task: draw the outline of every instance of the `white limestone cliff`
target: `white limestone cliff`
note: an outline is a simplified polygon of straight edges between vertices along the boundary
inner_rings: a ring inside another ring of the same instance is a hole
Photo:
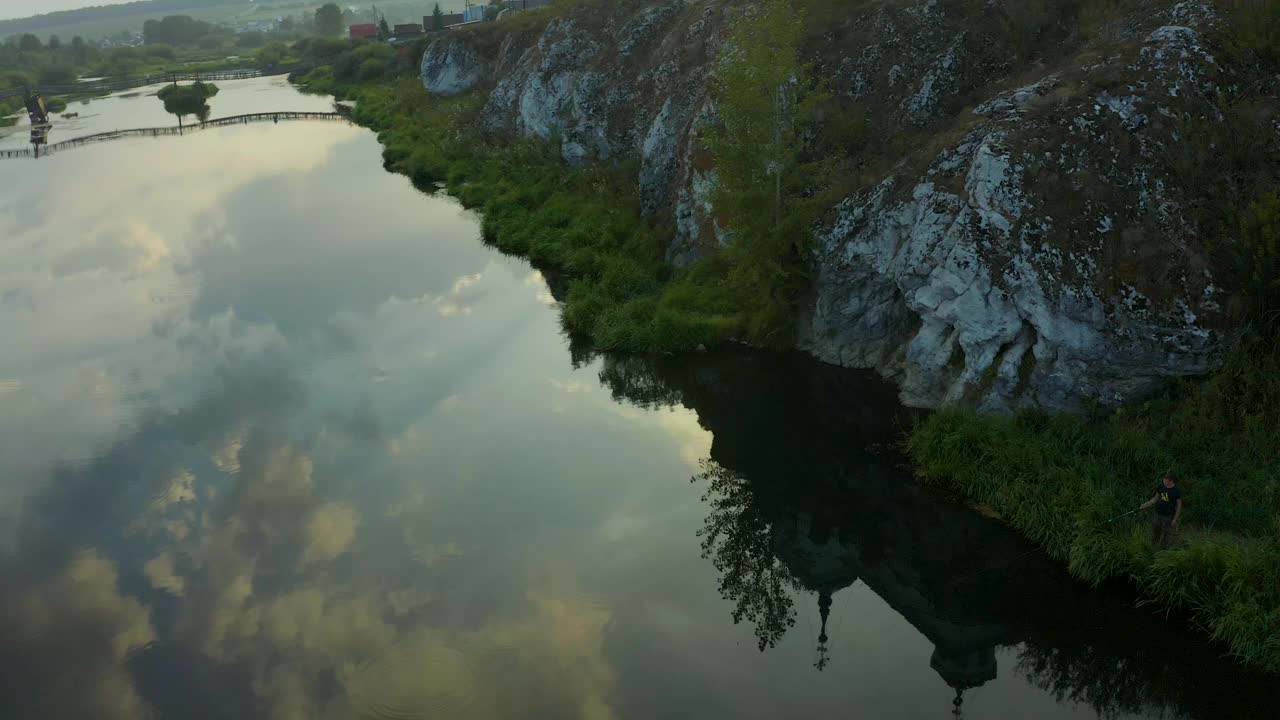
[[[932,132],[937,141],[910,148],[896,167],[834,207],[813,236],[813,302],[801,323],[800,346],[828,363],[875,368],[898,383],[906,403],[932,407],[956,401],[996,411],[1025,407],[1075,411],[1090,404],[1113,405],[1144,397],[1173,378],[1209,372],[1220,363],[1234,340],[1223,319],[1221,282],[1187,213],[1195,190],[1179,186],[1165,162],[1187,118],[1218,119],[1217,90],[1227,81],[1202,32],[1216,20],[1205,2],[1159,3],[1127,46],[1045,68],[1033,78],[991,50],[978,31],[947,15],[936,0],[923,0],[900,7],[878,6],[823,39],[816,68],[834,91],[874,109],[884,121]],[[423,85],[444,96],[474,87],[488,95],[481,117],[484,131],[556,140],[566,163],[639,159],[637,185],[644,211],[673,228],[668,260],[681,265],[713,252],[727,240],[709,200],[716,167],[698,143],[698,129],[716,121],[709,88],[712,63],[738,5],[720,0],[656,0],[610,13],[570,14],[527,36],[506,38],[497,58],[484,59],[460,32],[433,42],[423,59]]]

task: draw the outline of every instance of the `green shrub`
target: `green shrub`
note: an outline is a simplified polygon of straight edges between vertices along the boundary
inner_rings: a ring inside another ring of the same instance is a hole
[[[138,49],[130,47],[121,47],[112,49],[106,53],[102,60],[92,71],[93,75],[106,77],[113,76],[125,76],[135,74],[144,59],[143,55]]]
[[[1240,234],[1240,246],[1237,251],[1240,276],[1258,314],[1267,317],[1280,311],[1280,194],[1272,192],[1263,196],[1251,204],[1241,221]]]
[[[381,79],[386,76],[388,69],[387,62],[376,58],[371,58],[362,62],[359,67],[358,78],[360,82],[369,82]]]
[[[354,47],[331,59],[335,80],[344,83],[371,83],[385,78],[388,74],[389,67],[395,58],[395,51],[391,47],[378,43],[366,43]]]
[[[62,64],[43,65],[38,71],[38,79],[41,84],[58,85],[69,84],[73,83],[77,80],[78,76],[76,69],[73,66]]]
[[[308,61],[317,62],[325,62],[330,61],[349,50],[352,46],[353,42],[348,39],[315,37],[302,40],[295,44],[294,49]]]
[[[1271,62],[1280,62],[1280,4],[1270,0],[1229,0],[1231,11],[1229,17],[1234,44],[1240,49],[1254,53]]]
[[[1056,19],[1048,0],[1003,0],[996,8],[996,18],[1002,37],[1011,49],[1017,59],[1024,62],[1042,51],[1046,39]]]
[[[1125,25],[1124,0],[1085,0],[1079,4],[1078,15],[1076,21],[1083,37],[1091,42],[1104,47],[1114,44],[1122,39],[1126,30]]]
[[[362,60],[370,58],[375,58],[388,61],[394,58],[396,54],[396,50],[390,46],[380,43],[375,43],[363,42],[355,46],[352,51],[356,56]]]
[[[169,60],[173,60],[177,57],[172,46],[164,44],[153,44],[143,46],[142,50],[145,57]]]
[[[17,70],[11,70],[0,73],[0,87],[6,88],[34,85],[36,78],[29,72]]]
[[[17,97],[13,97],[0,100],[0,118],[5,118],[10,115],[14,115],[23,110],[25,106],[21,98]]]
[[[142,55],[138,49],[131,47],[119,47],[111,50],[109,54],[109,60],[114,61],[135,61],[140,59]]]
[[[224,48],[226,41],[226,37],[219,34],[211,34],[200,38],[197,42],[197,47],[207,50],[218,50]]]
[[[265,34],[260,32],[245,32],[239,33],[236,37],[236,46],[240,48],[261,48],[267,44],[267,39]]]
[[[258,67],[265,69],[276,67],[283,63],[288,54],[288,48],[282,43],[273,43],[259,49],[255,56]]]

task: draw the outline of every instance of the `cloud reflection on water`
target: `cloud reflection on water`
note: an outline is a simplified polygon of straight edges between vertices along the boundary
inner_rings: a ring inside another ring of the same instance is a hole
[[[523,715],[609,719],[616,678],[603,649],[612,611],[580,589],[572,573],[551,576],[512,558],[512,579],[460,621],[451,578],[481,536],[461,533],[445,481],[495,482],[513,471],[452,458],[450,436],[487,414],[502,432],[528,424],[556,391],[542,382],[529,394],[525,375],[506,377],[501,364],[515,357],[536,377],[570,377],[553,313],[538,300],[547,291],[522,264],[478,246],[474,220],[448,201],[429,201],[376,166],[376,143],[360,129],[294,126],[286,134],[259,127],[213,131],[174,142],[119,143],[52,158],[0,210],[10,261],[0,271],[0,321],[23,341],[1,347],[0,448],[7,476],[0,493],[15,522],[0,555],[6,583],[0,594],[0,667],[5,668],[0,714],[54,718],[143,717],[147,708],[174,714],[172,687],[192,683],[182,717],[241,717],[248,706],[261,717],[347,717],[374,708],[481,718]],[[573,407],[573,424],[612,404],[597,387],[589,405]],[[667,443],[661,423],[628,416],[654,433],[647,446]],[[243,703],[213,690],[224,682],[243,689]],[[163,665],[193,670],[164,681]],[[562,469],[579,465],[549,449]],[[489,593],[488,579],[468,593]]]

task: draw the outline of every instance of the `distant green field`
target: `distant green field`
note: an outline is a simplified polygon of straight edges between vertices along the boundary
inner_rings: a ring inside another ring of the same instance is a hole
[[[144,22],[149,19],[157,19],[174,14],[185,14],[197,19],[218,23],[268,19],[283,14],[296,14],[311,9],[305,6],[291,11],[279,11],[273,6],[258,8],[256,4],[194,8],[179,13],[171,12],[139,13],[118,17],[49,26],[32,32],[44,39],[53,34],[65,39],[78,35],[88,39],[97,39],[128,31],[140,31]]]
[[[86,26],[101,22],[109,23],[114,20],[141,21],[157,15],[187,13],[195,9],[210,8],[217,5],[247,8],[253,6],[253,0],[142,0],[106,5],[93,5],[94,0],[83,0],[86,6],[78,9],[58,11],[26,17],[0,20],[0,38],[27,32],[39,35],[65,27]]]
[[[236,23],[310,14],[324,3],[313,0],[283,0],[279,2],[265,2],[228,5],[224,4],[186,9],[181,11],[165,10],[150,12],[135,12],[117,17],[43,26],[29,31],[44,39],[51,35],[57,35],[65,40],[77,35],[90,39],[104,38],[125,31],[139,31],[147,19],[158,19],[167,15],[182,14],[201,20],[218,23]],[[423,15],[429,15],[434,4],[433,0],[392,0],[388,2],[376,2],[377,6],[391,24],[403,22],[422,22]],[[460,12],[463,6],[462,0],[444,0],[439,4],[447,12]],[[367,12],[373,3],[355,3],[345,0],[337,3],[345,8],[354,4],[361,12]],[[7,34],[0,30],[0,36]]]

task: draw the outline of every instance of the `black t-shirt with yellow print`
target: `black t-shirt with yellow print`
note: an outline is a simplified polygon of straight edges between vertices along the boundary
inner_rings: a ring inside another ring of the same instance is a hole
[[[1157,513],[1161,515],[1172,516],[1176,514],[1177,502],[1181,497],[1181,491],[1178,486],[1170,487],[1166,487],[1163,482],[1157,485],[1156,494],[1157,501],[1155,507]]]

